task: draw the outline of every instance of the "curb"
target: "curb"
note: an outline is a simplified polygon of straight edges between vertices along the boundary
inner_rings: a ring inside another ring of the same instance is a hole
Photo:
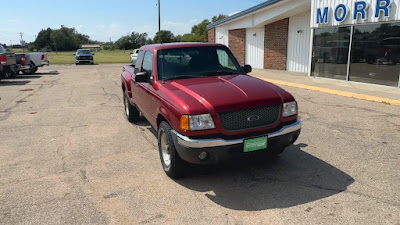
[[[400,106],[400,101],[398,100],[392,99],[373,96],[370,95],[360,94],[349,92],[336,90],[332,89],[324,88],[313,86],[294,83],[278,80],[269,79],[265,78],[258,77],[258,78],[271,83],[281,85],[303,89],[321,92],[341,96],[353,98],[363,100],[374,102],[383,103],[398,106]]]

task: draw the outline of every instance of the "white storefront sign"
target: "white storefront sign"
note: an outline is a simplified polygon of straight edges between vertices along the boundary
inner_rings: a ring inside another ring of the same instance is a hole
[[[316,27],[345,25],[392,21],[400,20],[400,0],[328,0],[330,1],[322,0],[312,0],[312,10],[311,27],[316,28]]]

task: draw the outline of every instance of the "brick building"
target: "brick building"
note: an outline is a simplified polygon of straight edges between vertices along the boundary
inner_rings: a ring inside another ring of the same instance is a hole
[[[357,82],[377,84],[396,87],[400,87],[400,0],[334,0],[330,1],[320,0],[269,0],[207,26],[210,41],[223,44],[230,48],[240,64],[250,64],[253,68],[283,70],[306,73],[310,76],[331,78]]]

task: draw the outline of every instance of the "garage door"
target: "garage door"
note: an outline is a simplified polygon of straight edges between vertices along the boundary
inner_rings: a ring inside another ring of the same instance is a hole
[[[289,18],[288,46],[287,69],[289,71],[297,72],[301,72],[305,73],[308,72],[309,66],[310,44],[311,33],[310,24],[310,16],[311,12],[305,12],[307,13],[300,14]]]
[[[266,28],[263,27],[259,28],[250,28],[246,29],[246,64],[250,64],[253,68],[262,69],[264,68],[264,41],[265,29]]]
[[[215,42],[220,44],[224,44],[224,45],[228,46],[229,42],[229,34],[228,30],[225,30],[227,29],[217,27],[216,30],[216,38]]]

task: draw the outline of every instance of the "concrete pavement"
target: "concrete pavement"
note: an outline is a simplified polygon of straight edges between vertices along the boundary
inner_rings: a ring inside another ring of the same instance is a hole
[[[266,70],[254,69],[251,75],[255,76],[275,84],[299,88],[321,92],[364,100],[383,103],[400,106],[400,89],[398,88],[390,87],[379,85],[351,82],[344,81],[340,80],[312,77],[307,76],[307,74],[284,71],[272,70]]]
[[[0,82],[0,224],[267,224],[400,224],[400,176],[398,167],[400,163],[400,120],[398,107],[286,86],[281,86],[291,92],[298,100],[303,127],[301,137],[277,159],[261,159],[257,162],[244,160],[217,167],[193,167],[190,171],[191,175],[181,180],[171,180],[162,172],[154,129],[144,120],[132,125],[125,119],[119,76],[123,65],[96,65],[92,66],[52,66],[39,69],[38,74]]]

